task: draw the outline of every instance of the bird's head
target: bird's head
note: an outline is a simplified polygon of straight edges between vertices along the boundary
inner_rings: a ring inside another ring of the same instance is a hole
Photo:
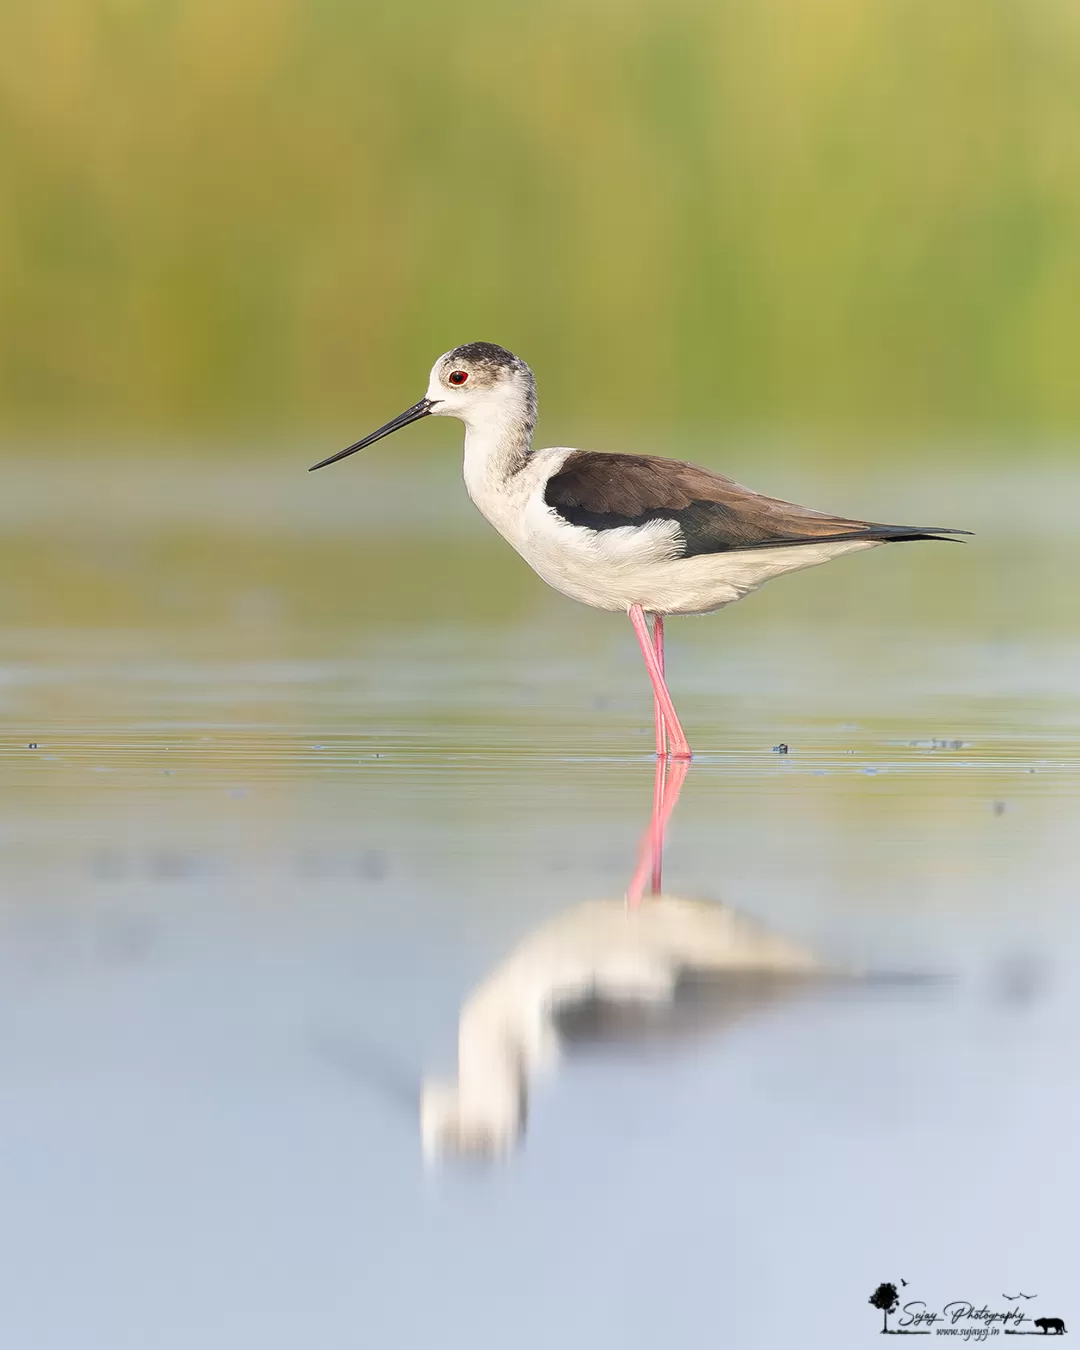
[[[528,365],[506,349],[488,342],[473,342],[457,347],[439,358],[432,369],[425,397],[373,433],[312,467],[318,469],[349,456],[412,422],[431,415],[456,417],[472,430],[495,426],[526,437],[530,436],[536,420],[536,398],[534,378]]]
[[[449,1156],[494,1159],[508,1155],[524,1130],[526,1107],[524,1085],[518,1074],[488,1078],[482,1083],[454,1083],[438,1080],[426,1080],[421,1091],[421,1138],[424,1157],[430,1164]]]

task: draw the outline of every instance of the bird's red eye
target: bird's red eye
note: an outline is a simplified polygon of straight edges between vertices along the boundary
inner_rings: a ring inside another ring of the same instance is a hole
[[[468,378],[467,372],[460,370],[456,370],[449,373],[448,380],[450,384],[459,386],[464,384]]]

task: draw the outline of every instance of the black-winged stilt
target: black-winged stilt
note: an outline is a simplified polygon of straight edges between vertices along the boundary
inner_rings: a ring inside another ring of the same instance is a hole
[[[468,493],[483,515],[545,581],[568,597],[602,610],[627,612],[634,627],[654,692],[657,754],[689,759],[691,752],[664,679],[664,616],[708,614],[734,602],[774,577],[889,542],[944,538],[969,532],[939,527],[894,526],[830,515],[756,493],[719,474],[691,464],[655,456],[591,452],[562,447],[533,450],[531,443],[537,412],[535,381],[527,364],[500,346],[476,341],[453,349],[434,363],[425,397],[375,432],[312,467],[323,468],[428,415],[456,417],[465,424],[464,477]]]

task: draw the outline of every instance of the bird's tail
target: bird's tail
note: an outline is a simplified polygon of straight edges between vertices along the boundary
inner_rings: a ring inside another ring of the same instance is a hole
[[[954,536],[971,536],[974,532],[948,527],[908,527],[872,524],[863,532],[856,532],[855,538],[859,535],[886,542],[904,542],[922,540],[942,540],[950,542],[963,542]]]
[[[974,532],[944,527],[916,527],[896,526],[867,522],[856,524],[852,522],[850,528],[829,532],[824,531],[804,534],[791,534],[757,540],[751,543],[743,543],[738,546],[740,550],[763,549],[798,546],[808,544],[828,544],[850,541],[901,542],[924,540],[939,540],[951,542],[963,542],[953,536],[970,535]],[[849,522],[837,522],[842,525]]]

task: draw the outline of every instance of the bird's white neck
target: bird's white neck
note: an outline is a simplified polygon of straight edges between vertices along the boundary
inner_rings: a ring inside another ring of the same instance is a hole
[[[523,400],[506,398],[492,401],[467,419],[464,452],[464,479],[469,496],[489,521],[505,536],[511,522],[507,512],[512,509],[515,480],[527,463],[535,420],[534,410]]]
[[[474,484],[479,488],[502,488],[524,466],[530,449],[531,427],[526,434],[523,428],[485,424],[478,427],[466,426],[464,457],[464,475],[471,494]]]

